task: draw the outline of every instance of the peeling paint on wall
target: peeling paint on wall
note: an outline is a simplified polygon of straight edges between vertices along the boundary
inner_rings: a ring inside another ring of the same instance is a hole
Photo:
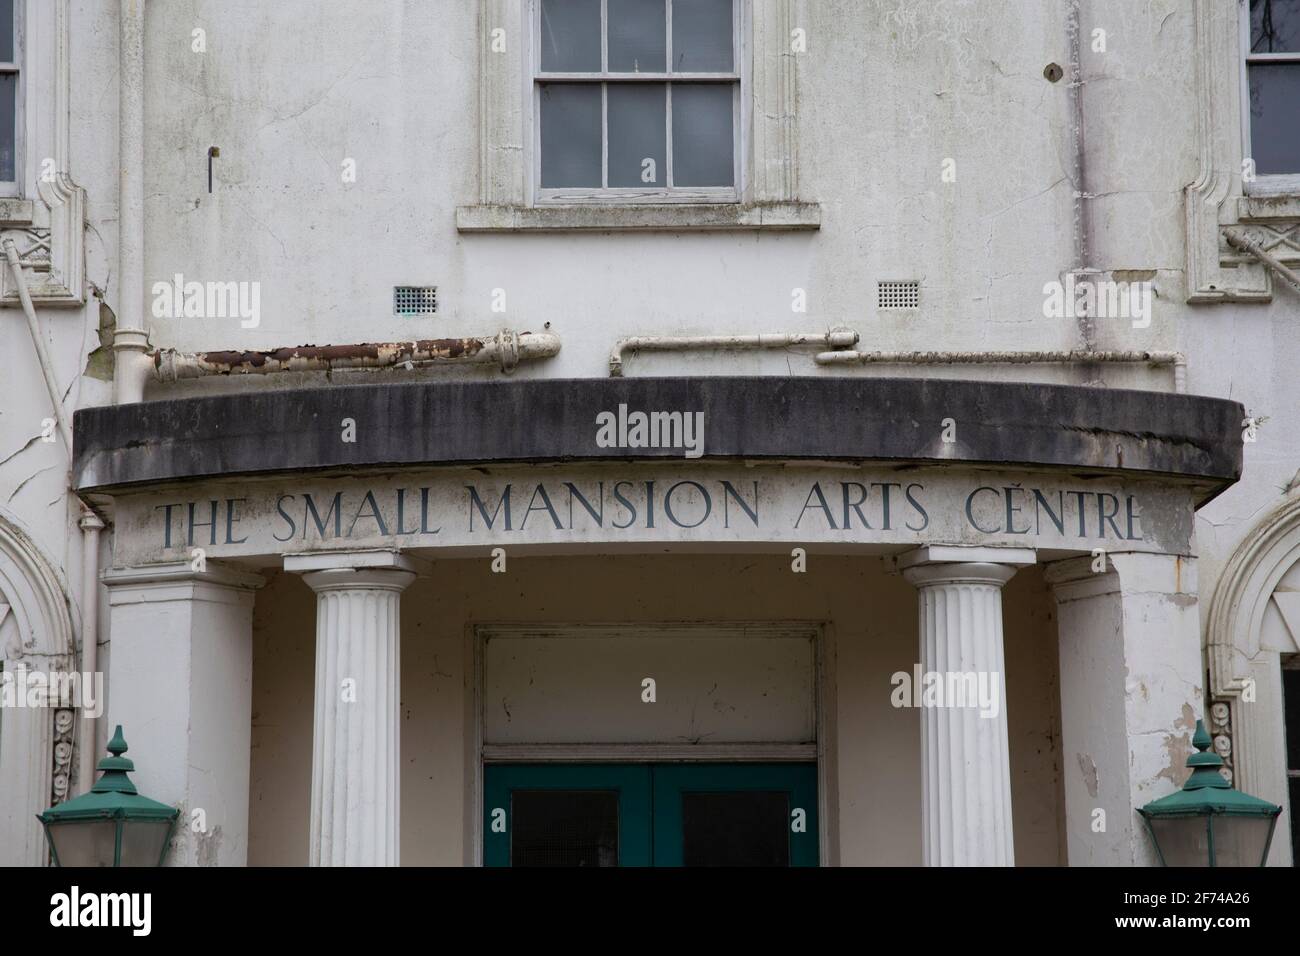
[[[1187,759],[1193,752],[1191,740],[1196,724],[1196,715],[1190,703],[1184,703],[1180,717],[1175,723],[1173,732],[1165,733],[1162,746],[1167,758],[1163,769],[1155,776],[1155,780],[1166,778],[1176,787],[1181,787],[1187,774],[1186,767]]]
[[[1086,753],[1078,753],[1076,755],[1084,780],[1085,785],[1090,796],[1095,799],[1098,795],[1098,773],[1096,765],[1091,755]]]
[[[116,326],[116,315],[110,306],[100,298],[99,303],[99,324],[97,329],[99,345],[87,355],[84,375],[103,381],[111,381],[114,373],[114,353],[111,348]],[[97,289],[95,294],[98,299],[100,295]]]
[[[219,824],[204,832],[196,833],[196,852],[195,856],[197,865],[201,867],[211,867],[219,865],[220,851],[223,838],[222,829]]]

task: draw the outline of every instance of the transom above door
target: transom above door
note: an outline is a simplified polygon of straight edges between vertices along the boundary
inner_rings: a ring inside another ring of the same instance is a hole
[[[489,866],[814,866],[818,864],[817,777],[815,764],[676,764],[565,764],[489,765],[485,768],[484,861]]]

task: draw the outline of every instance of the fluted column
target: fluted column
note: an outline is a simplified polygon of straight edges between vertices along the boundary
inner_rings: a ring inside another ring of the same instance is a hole
[[[904,577],[919,591],[920,664],[923,680],[938,683],[937,701],[922,697],[921,732],[923,815],[923,860],[927,866],[1008,866],[1014,863],[1001,598],[1002,586],[1014,575],[1017,565],[1032,562],[1032,552],[1006,550],[1007,564],[990,561],[936,561],[933,552],[943,550],[941,557],[959,556],[963,549],[923,549],[905,561]],[[972,557],[1004,557],[995,549],[971,549]],[[983,704],[974,691],[987,691]],[[959,690],[968,696],[954,699],[953,690]],[[985,705],[996,698],[996,707]]]
[[[369,553],[336,555],[307,555],[286,558],[286,569],[304,571],[304,579],[317,595],[316,666],[310,830],[310,864],[314,866],[395,866],[399,864],[400,781],[399,716],[400,690],[400,594],[415,579],[408,562],[397,554]],[[337,562],[335,567],[319,567],[323,562]]]

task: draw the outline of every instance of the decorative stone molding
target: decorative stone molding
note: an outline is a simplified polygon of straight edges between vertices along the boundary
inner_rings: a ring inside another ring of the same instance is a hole
[[[1234,781],[1232,742],[1231,713],[1230,705],[1225,701],[1217,701],[1211,704],[1209,716],[1214,740],[1215,751],[1225,761],[1219,772],[1231,786]]]
[[[47,859],[45,840],[34,815],[66,796],[70,786],[69,774],[73,755],[71,734],[75,724],[69,711],[44,708],[15,707],[7,710],[0,722],[0,865],[43,865]],[[0,631],[0,656],[7,671],[21,666],[32,671],[68,670],[72,663],[73,631],[66,596],[52,565],[17,524],[0,514]]]
[[[20,170],[25,198],[0,200],[0,240],[13,237],[27,275],[27,285],[33,301],[38,306],[81,306],[85,300],[84,239],[85,192],[71,177],[69,155],[70,87],[69,0],[22,0],[21,12],[25,39],[21,52],[25,94],[24,123],[21,138]],[[18,306],[18,293],[8,269],[0,270],[0,306]]]
[[[519,232],[582,229],[619,230],[808,230],[820,227],[820,211],[816,204],[801,200],[798,151],[799,55],[792,49],[793,31],[797,28],[800,0],[740,0],[749,62],[743,65],[748,85],[748,115],[741,118],[745,151],[740,202],[727,208],[715,203],[672,203],[618,207],[611,204],[540,206],[533,203],[529,169],[532,129],[530,82],[525,70],[531,35],[530,0],[479,0],[479,192],[477,205],[459,207],[455,217],[460,232]]]
[[[53,777],[51,788],[51,805],[56,805],[68,799],[71,794],[71,783],[74,749],[73,732],[75,725],[75,715],[72,709],[58,709],[54,715]]]
[[[1234,786],[1250,794],[1283,802],[1286,791],[1285,758],[1281,735],[1283,720],[1280,697],[1271,686],[1280,680],[1279,648],[1266,647],[1262,638],[1270,605],[1279,605],[1284,595],[1274,591],[1281,580],[1300,559],[1300,496],[1292,496],[1255,523],[1225,565],[1208,608],[1207,642],[1213,733],[1228,737]],[[1285,619],[1291,607],[1278,607]]]
[[[1238,0],[1194,0],[1197,108],[1196,132],[1201,174],[1185,191],[1185,218],[1187,238],[1187,300],[1192,303],[1229,302],[1271,302],[1275,280],[1271,270],[1256,259],[1232,249],[1224,239],[1224,228],[1233,228],[1253,240],[1286,265],[1300,264],[1300,196],[1247,196],[1243,181],[1241,26]]]

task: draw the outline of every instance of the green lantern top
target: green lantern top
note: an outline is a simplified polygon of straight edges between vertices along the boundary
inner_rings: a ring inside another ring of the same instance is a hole
[[[1220,815],[1247,817],[1267,817],[1280,815],[1281,807],[1233,789],[1220,772],[1224,760],[1210,750],[1211,739],[1202,721],[1198,720],[1192,742],[1198,752],[1188,757],[1187,766],[1193,770],[1181,790],[1151,802],[1138,810],[1146,818]]]
[[[133,761],[122,756],[128,748],[123,736],[122,728],[119,724],[107,746],[111,756],[102,759],[97,766],[101,776],[89,792],[44,811],[38,817],[44,825],[101,819],[174,820],[179,813],[178,809],[140,795],[127,774],[135,770]]]

